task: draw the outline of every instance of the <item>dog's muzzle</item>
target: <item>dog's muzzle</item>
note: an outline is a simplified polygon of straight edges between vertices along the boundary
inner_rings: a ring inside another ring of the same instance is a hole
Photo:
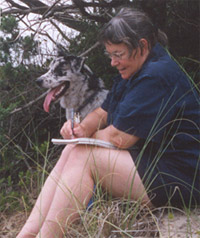
[[[50,89],[45,98],[43,105],[44,110],[47,112],[49,112],[49,109],[51,102],[56,100],[63,96],[69,87],[70,86],[70,82],[68,81],[66,81],[64,82],[59,85],[55,87]],[[38,78],[37,78],[36,82],[39,86],[43,86],[43,79],[44,78],[40,77]]]
[[[42,86],[43,82],[43,81],[42,77],[38,77],[36,81],[36,82],[38,86]]]

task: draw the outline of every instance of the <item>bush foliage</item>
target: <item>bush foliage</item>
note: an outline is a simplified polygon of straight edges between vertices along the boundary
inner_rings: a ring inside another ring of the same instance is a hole
[[[46,114],[42,108],[42,100],[37,101],[29,106],[23,109],[23,106],[34,100],[45,91],[36,86],[35,79],[44,72],[44,66],[49,63],[50,55],[44,65],[39,65],[33,59],[38,54],[40,45],[39,42],[34,40],[34,35],[30,35],[17,37],[19,32],[17,20],[12,16],[3,17],[0,29],[0,90],[1,92],[0,101],[0,183],[1,197],[12,195],[21,180],[22,174],[26,174],[27,170],[38,169],[39,165],[44,163],[44,154],[47,148],[51,151],[51,145],[49,146],[49,138],[55,136],[59,136],[59,130],[65,120],[63,110],[56,104],[52,109],[50,114]],[[135,6],[142,9],[149,14],[157,26],[167,33],[169,40],[169,50],[178,61],[187,71],[198,85],[199,79],[199,28],[198,24],[199,20],[199,5],[197,0],[162,1],[158,0],[146,1],[130,1],[130,6]],[[86,62],[96,74],[98,77],[102,77],[107,88],[111,88],[111,78],[117,72],[109,66],[110,62],[105,57],[103,53],[103,48],[99,47],[88,53]],[[68,49],[71,53],[79,55],[93,45],[96,41],[99,29],[102,25],[84,19],[88,31],[79,34],[72,39]],[[55,149],[55,153],[51,153],[51,157],[57,159],[59,152]],[[17,108],[21,108],[17,113],[13,110]],[[4,206],[1,202],[0,209]]]

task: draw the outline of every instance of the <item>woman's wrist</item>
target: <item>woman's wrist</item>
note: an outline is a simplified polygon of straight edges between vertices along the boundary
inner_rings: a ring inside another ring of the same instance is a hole
[[[83,133],[83,137],[89,137],[94,133],[90,132],[91,128],[87,126],[87,124],[81,122],[79,125],[81,128]]]

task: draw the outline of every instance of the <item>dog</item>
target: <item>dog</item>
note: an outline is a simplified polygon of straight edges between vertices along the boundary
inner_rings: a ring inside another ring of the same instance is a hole
[[[79,114],[81,119],[84,119],[86,115],[92,111],[100,106],[105,99],[107,95],[108,91],[105,87],[102,79],[95,77],[94,73],[90,69],[84,62],[85,58],[68,54],[68,53],[62,51],[58,51],[57,55],[50,64],[48,72],[40,76],[36,81],[39,86],[50,89],[44,101],[43,107],[46,112],[49,112],[51,102],[59,100],[61,107],[67,110],[69,108],[73,108],[75,112]]]

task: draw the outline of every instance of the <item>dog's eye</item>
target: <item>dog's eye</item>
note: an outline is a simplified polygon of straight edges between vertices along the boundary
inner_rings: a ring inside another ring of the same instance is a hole
[[[54,71],[55,75],[59,76],[63,76],[64,74],[63,69],[62,71],[62,66],[60,65],[58,65],[55,69]]]

